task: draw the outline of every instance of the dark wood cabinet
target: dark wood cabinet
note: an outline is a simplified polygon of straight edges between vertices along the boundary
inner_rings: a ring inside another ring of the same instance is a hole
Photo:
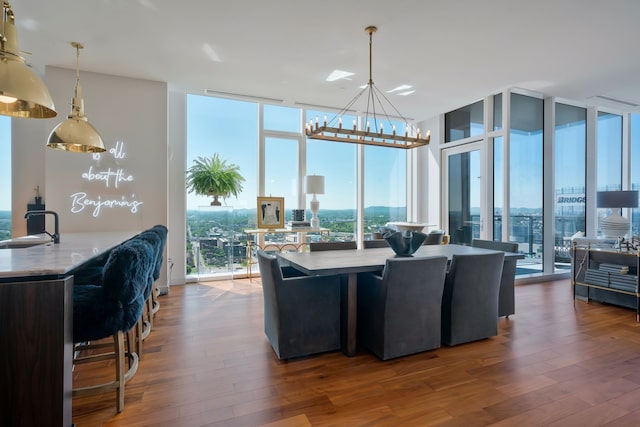
[[[72,333],[72,296],[73,276],[61,278],[41,278],[17,282],[0,282],[0,371],[1,375],[0,400],[0,426],[72,426],[72,354],[73,350]]]

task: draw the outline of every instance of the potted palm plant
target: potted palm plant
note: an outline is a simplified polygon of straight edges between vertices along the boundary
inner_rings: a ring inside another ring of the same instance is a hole
[[[245,180],[239,171],[239,166],[228,163],[216,153],[211,157],[199,157],[195,159],[192,166],[187,170],[186,183],[189,192],[194,192],[198,195],[205,195],[214,196],[211,206],[220,206],[221,202],[217,199],[220,197],[224,199],[232,195],[237,196],[242,190],[242,184]]]

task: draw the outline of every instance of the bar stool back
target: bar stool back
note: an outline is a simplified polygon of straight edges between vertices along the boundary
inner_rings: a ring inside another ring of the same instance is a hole
[[[121,412],[124,406],[124,390],[126,382],[132,378],[138,367],[138,354],[132,350],[131,334],[128,338],[129,350],[125,352],[125,334],[131,331],[141,317],[144,304],[144,290],[153,267],[153,248],[146,242],[139,240],[130,240],[118,246],[111,251],[103,269],[102,282],[98,285],[87,284],[73,287],[73,341],[77,343],[76,352],[79,356],[74,359],[75,364],[86,363],[115,358],[115,379],[106,383],[73,389],[73,396],[101,393],[115,389],[117,395],[117,411]],[[94,350],[105,347],[91,342],[109,337],[113,339],[113,352],[83,355],[85,350]],[[129,369],[125,371],[125,355],[129,361]]]

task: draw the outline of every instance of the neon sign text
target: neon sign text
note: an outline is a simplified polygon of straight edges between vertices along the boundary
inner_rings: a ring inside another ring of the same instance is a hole
[[[118,169],[114,171],[110,168],[105,171],[93,171],[93,166],[90,166],[89,171],[82,173],[82,178],[88,181],[100,181],[104,182],[106,188],[109,188],[113,181],[114,188],[118,188],[119,182],[133,182],[134,180],[133,176],[124,173],[123,169]]]
[[[112,199],[102,200],[102,196],[97,196],[97,199],[92,199],[87,197],[87,193],[83,192],[78,192],[71,195],[72,201],[71,213],[80,213],[86,208],[90,209],[93,208],[92,217],[98,217],[102,208],[120,208],[129,209],[132,214],[137,213],[140,206],[144,203],[135,199],[135,195],[132,194],[130,200],[123,196],[119,199]]]

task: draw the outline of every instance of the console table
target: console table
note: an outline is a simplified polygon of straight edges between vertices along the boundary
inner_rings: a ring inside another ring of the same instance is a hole
[[[640,270],[640,253],[634,252],[624,252],[603,248],[594,248],[590,245],[580,246],[575,242],[573,242],[571,254],[571,281],[573,289],[574,298],[579,297],[585,298],[588,302],[592,300],[631,308],[636,310],[636,321],[640,322],[640,295],[638,287],[638,274]]]
[[[306,238],[307,233],[315,233],[320,235],[324,240],[328,240],[330,235],[330,229],[324,228],[299,227],[299,228],[258,229],[247,229],[243,230],[247,235],[246,253],[247,271],[247,276],[251,279],[251,271],[252,265],[256,264],[254,252],[257,249],[280,252],[289,250],[299,252],[305,252],[307,243]],[[280,235],[290,235],[294,237],[294,241],[276,242],[267,242],[264,237],[271,234]],[[255,241],[250,237],[256,235]]]

